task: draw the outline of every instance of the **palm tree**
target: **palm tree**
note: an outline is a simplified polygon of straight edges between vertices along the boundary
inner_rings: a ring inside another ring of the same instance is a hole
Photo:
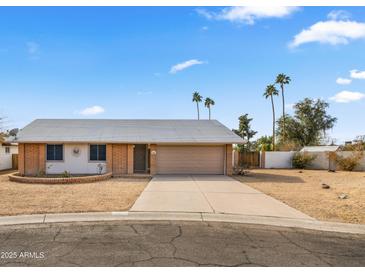
[[[212,98],[207,97],[205,100],[205,107],[207,107],[209,111],[209,121],[211,118],[211,106],[214,106],[215,104],[214,100],[210,99]]]
[[[269,96],[271,100],[273,119],[273,129],[272,139],[273,147],[273,151],[275,151],[275,110],[273,98],[274,94],[276,97],[279,93],[279,92],[274,85],[271,84],[266,87],[265,91],[266,92],[262,95],[267,99]]]
[[[199,106],[199,102],[201,102],[203,98],[198,92],[194,92],[193,94],[193,98],[192,101],[195,102],[196,102],[197,106],[198,121],[200,119]]]
[[[276,78],[276,84],[279,84],[281,89],[282,97],[282,103],[283,121],[283,139],[285,140],[286,133],[285,128],[285,106],[284,89],[284,85],[285,85],[289,84],[291,80],[290,77],[282,73],[280,74],[278,74]]]

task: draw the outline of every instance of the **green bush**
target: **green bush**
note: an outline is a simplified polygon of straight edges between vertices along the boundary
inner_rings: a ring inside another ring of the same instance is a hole
[[[298,153],[295,153],[292,159],[292,165],[294,168],[303,169],[307,167],[315,158],[315,156],[304,153],[296,152]]]

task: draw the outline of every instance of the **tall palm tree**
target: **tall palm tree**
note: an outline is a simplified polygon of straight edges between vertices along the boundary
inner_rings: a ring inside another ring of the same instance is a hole
[[[198,121],[200,119],[199,106],[199,102],[202,102],[203,97],[197,92],[195,92],[193,93],[193,97],[192,101],[195,102],[196,102],[197,108]]]
[[[286,133],[285,126],[285,105],[284,90],[284,86],[290,83],[291,80],[290,77],[282,73],[280,74],[278,74],[276,78],[276,84],[279,84],[281,89],[282,97],[282,103],[283,121],[283,139],[285,140]]]
[[[265,91],[266,92],[262,95],[267,99],[269,96],[271,100],[273,119],[273,129],[272,139],[273,147],[273,151],[275,151],[275,109],[274,105],[273,96],[277,96],[279,93],[279,92],[274,85],[271,84],[266,87]]]
[[[207,107],[209,111],[209,121],[211,118],[211,106],[214,106],[215,104],[214,100],[210,99],[212,98],[207,97],[205,100],[205,107]]]

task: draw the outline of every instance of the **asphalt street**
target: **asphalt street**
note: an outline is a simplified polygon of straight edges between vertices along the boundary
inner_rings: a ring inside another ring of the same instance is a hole
[[[153,221],[120,221],[116,222],[70,223],[6,226],[0,227],[0,266],[365,266],[365,235],[359,235],[266,226],[224,223],[205,222]]]

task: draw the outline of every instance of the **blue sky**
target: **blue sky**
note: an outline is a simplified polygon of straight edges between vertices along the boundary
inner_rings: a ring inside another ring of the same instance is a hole
[[[9,127],[22,127],[36,118],[158,118],[185,119],[196,118],[196,107],[191,101],[192,92],[197,91],[214,99],[216,103],[212,110],[212,116],[231,128],[237,127],[237,117],[247,112],[253,119],[253,128],[259,132],[258,136],[271,133],[271,103],[262,96],[266,86],[274,81],[276,74],[284,72],[292,78],[292,83],[287,87],[286,98],[290,114],[290,105],[306,97],[326,99],[330,104],[329,112],[339,119],[335,127],[329,134],[333,137],[343,141],[365,133],[363,118],[365,114],[365,7],[306,7],[294,9],[276,7],[271,10],[257,10],[260,8],[132,7],[71,7],[59,8],[33,7],[11,8],[1,7],[0,15],[0,113],[7,116]],[[282,111],[280,97],[275,99],[278,114]],[[208,118],[208,111],[201,106],[202,117]]]

